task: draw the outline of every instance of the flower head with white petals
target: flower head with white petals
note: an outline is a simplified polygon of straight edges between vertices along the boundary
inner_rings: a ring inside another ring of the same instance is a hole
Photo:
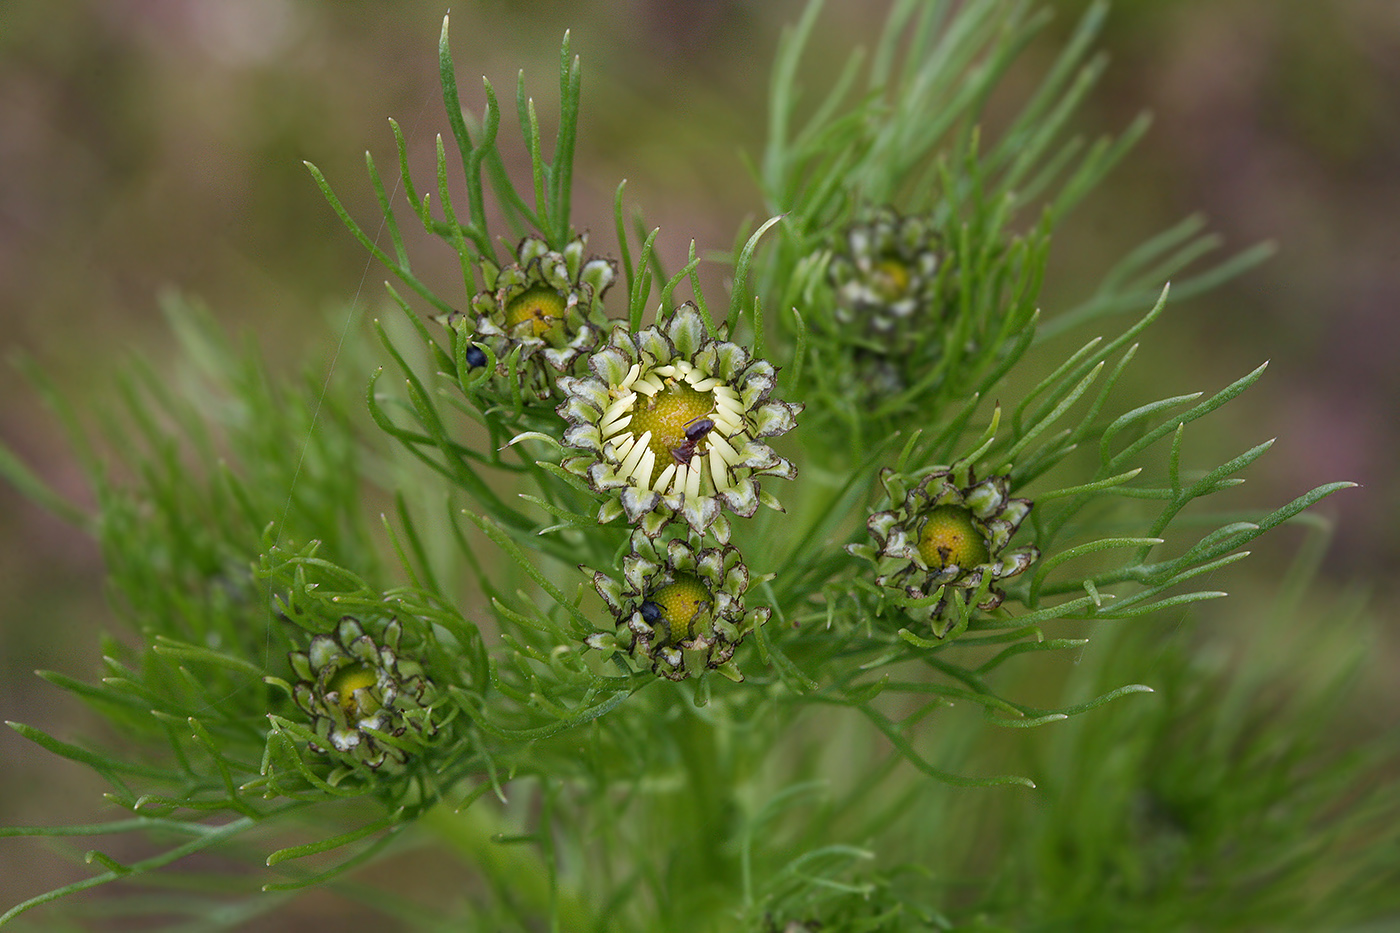
[[[565,459],[564,468],[586,479],[595,491],[619,491],[599,508],[600,523],[623,515],[653,536],[675,515],[681,515],[697,535],[712,529],[721,541],[728,540],[728,522],[721,515],[721,506],[742,517],[752,517],[759,503],[782,510],[775,497],[759,488],[759,476],[795,477],[795,468],[764,441],[792,430],[802,406],[768,399],[776,380],[776,369],[768,361],[754,359],[743,346],[711,336],[696,306],[686,302],[656,326],[634,333],[619,324],[605,347],[589,356],[587,378],[560,377],[558,384],[566,399],[556,410],[571,424],[563,438],[564,446],[586,451],[586,455]]]

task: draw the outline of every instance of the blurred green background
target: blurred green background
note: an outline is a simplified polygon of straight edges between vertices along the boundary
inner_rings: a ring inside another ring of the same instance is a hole
[[[355,216],[373,230],[377,209],[362,166],[367,145],[386,168],[394,156],[386,116],[400,120],[419,169],[430,172],[434,135],[447,132],[436,85],[436,47],[442,4],[361,0],[13,0],[0,6],[0,323],[5,356],[34,358],[80,406],[110,390],[112,372],[131,352],[169,363],[158,297],[167,288],[203,300],[232,333],[251,336],[280,367],[329,358],[349,303],[382,308],[382,276],[327,208],[300,162],[317,163]],[[1048,315],[1084,294],[1125,249],[1190,213],[1203,210],[1233,250],[1263,239],[1278,241],[1278,258],[1208,297],[1177,305],[1155,329],[1134,367],[1156,396],[1217,388],[1269,358],[1273,367],[1260,386],[1230,406],[1220,448],[1234,453],[1277,434],[1280,442],[1249,474],[1248,502],[1275,504],[1335,478],[1364,484],[1323,504],[1338,523],[1328,585],[1375,589],[1377,610],[1390,618],[1400,546],[1395,464],[1400,413],[1400,99],[1400,5],[1391,0],[1119,0],[1102,41],[1113,63],[1079,122],[1090,135],[1119,129],[1143,108],[1156,114],[1151,134],[1058,235],[1043,304]],[[480,111],[482,73],[510,100],[519,67],[546,115],[553,107],[559,36],[568,27],[584,63],[584,104],[576,187],[577,225],[594,230],[593,247],[614,255],[610,201],[620,178],[654,225],[673,268],[693,236],[701,249],[728,249],[737,223],[760,208],[738,154],[762,145],[767,69],[779,30],[803,5],[789,0],[633,0],[622,2],[492,2],[453,9],[452,40],[466,105]],[[69,735],[83,728],[84,711],[31,675],[40,666],[87,678],[98,669],[97,632],[111,627],[97,554],[86,539],[0,486],[0,716]],[[0,824],[86,820],[101,812],[98,780],[0,730]],[[65,493],[84,495],[59,428],[15,367],[0,367],[0,436]],[[852,37],[872,37],[886,3],[830,0],[808,66],[815,86],[829,80]],[[41,856],[0,874],[0,906],[82,871]],[[1226,589],[1258,593],[1275,584],[1297,535],[1232,570]],[[1057,17],[1014,76],[1024,87],[1049,60],[1085,3],[1056,0]],[[452,253],[420,238],[415,258],[426,280],[452,301],[465,299]],[[1369,696],[1393,709],[1398,690],[1380,676]],[[1383,630],[1377,652],[1397,658],[1394,635]]]

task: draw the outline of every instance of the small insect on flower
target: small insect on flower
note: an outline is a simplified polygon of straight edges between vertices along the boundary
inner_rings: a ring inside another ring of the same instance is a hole
[[[479,368],[486,365],[488,359],[486,354],[478,347],[474,345],[469,345],[464,352],[464,357],[467,364],[473,368]]]
[[[677,464],[688,465],[697,453],[697,446],[714,427],[716,422],[709,418],[697,418],[686,426],[684,430],[685,441],[680,445],[671,449],[671,453]]]

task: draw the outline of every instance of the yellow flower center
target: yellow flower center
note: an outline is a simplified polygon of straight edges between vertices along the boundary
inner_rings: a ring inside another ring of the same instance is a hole
[[[661,609],[661,618],[669,628],[669,637],[665,644],[672,645],[687,640],[700,633],[709,617],[711,597],[708,587],[696,575],[685,573],[675,574],[674,582],[656,590],[648,598]]]
[[[532,336],[541,337],[557,326],[564,315],[566,305],[565,296],[550,288],[543,286],[531,288],[509,301],[505,310],[507,331],[528,322]]]
[[[377,673],[373,668],[361,663],[355,663],[342,668],[332,677],[328,685],[328,692],[337,692],[339,704],[348,720],[353,720],[369,716],[376,712],[380,705],[368,691],[362,694],[363,704],[356,699],[355,690],[373,687],[377,682]]]
[[[911,278],[909,266],[897,257],[887,256],[875,264],[872,270],[873,286],[884,300],[892,302],[905,297],[909,289]]]
[[[649,398],[640,394],[628,428],[634,437],[640,437],[649,430],[651,434],[649,446],[655,458],[652,474],[648,482],[654,482],[668,465],[679,462],[687,463],[695,452],[703,453],[707,448],[703,435],[692,442],[685,431],[698,420],[709,418],[714,414],[714,395],[709,392],[701,392],[684,383],[673,383]]]
[[[954,505],[943,505],[932,510],[926,519],[918,540],[919,554],[930,569],[941,570],[952,564],[966,570],[990,560],[988,547],[980,531],[975,525],[968,509]]]

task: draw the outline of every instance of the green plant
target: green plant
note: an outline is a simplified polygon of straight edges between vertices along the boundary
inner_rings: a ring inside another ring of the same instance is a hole
[[[1050,235],[1146,128],[1085,146],[1067,126],[1102,67],[1087,52],[1106,11],[1092,6],[1061,55],[1002,131],[983,136],[985,102],[1044,19],[1017,2],[897,2],[869,62],[855,54],[820,102],[798,107],[797,68],[820,5],[787,32],[774,67],[768,146],[753,167],[767,220],[736,237],[725,313],[702,292],[699,251],[668,275],[649,230],[616,189],[617,260],[597,255],[571,223],[572,168],[581,97],[580,64],[564,41],[552,153],[522,76],[515,107],[532,173],[517,184],[497,144],[504,114],[489,82],[480,119],[462,113],[445,20],[439,54],[452,148],[439,140],[433,190],[419,189],[397,123],[398,181],[412,218],[368,159],[390,246],[382,249],[313,166],[311,174],[351,233],[393,274],[394,319],[370,325],[377,348],[352,337],[329,382],[288,383],[223,343],[200,315],[176,304],[169,315],[203,378],[191,390],[139,368],[101,429],[113,460],[98,456],[56,394],[98,502],[90,514],[65,501],[9,454],[0,463],[14,484],[96,535],[137,647],[111,643],[101,683],[43,675],[101,710],[121,737],[99,752],[17,725],[22,735],[103,775],[127,817],[82,833],[145,833],[170,847],[135,864],[89,852],[103,872],[15,907],[0,922],[51,899],[116,879],[156,881],[155,870],[199,851],[260,852],[277,877],[218,921],[233,924],[276,906],[275,893],[364,879],[377,860],[422,846],[458,862],[470,896],[423,905],[382,886],[362,899],[405,926],[578,930],[819,930],[1249,927],[1298,919],[1288,885],[1341,850],[1355,867],[1319,889],[1318,919],[1394,910],[1379,840],[1363,839],[1361,815],[1394,819],[1394,803],[1360,793],[1377,762],[1348,760],[1311,774],[1308,734],[1283,718],[1248,736],[1255,700],[1237,698],[1214,747],[1217,785],[1189,767],[1160,773],[1156,756],[1183,765],[1232,687],[1136,628],[1043,706],[1034,665],[1083,650],[1090,632],[1225,595],[1207,586],[1255,539],[1351,483],[1323,485],[1281,506],[1241,516],[1210,507],[1270,445],[1258,444],[1219,464],[1195,464],[1189,436],[1262,375],[1263,367],[1214,392],[1126,401],[1119,383],[1168,301],[1213,285],[1264,258],[1257,248],[1199,270],[1213,242],[1188,221],[1133,249],[1078,306],[1040,313]],[[400,227],[411,218],[460,256],[461,294],[438,296],[416,274]],[[1262,788],[1231,753],[1252,740],[1269,747]],[[209,901],[168,898],[152,912],[208,919]],[[1028,814],[1010,796],[1053,787],[1055,800]],[[1092,783],[1076,780],[1078,761],[1117,757]],[[1151,691],[1136,676],[1168,687],[1156,706],[1113,700]],[[1065,356],[1051,337],[1104,328]],[[998,765],[1009,746],[1028,750],[1033,768]],[[453,198],[454,160],[464,170],[466,202]],[[1319,788],[1298,801],[1283,790],[1298,780]]]

